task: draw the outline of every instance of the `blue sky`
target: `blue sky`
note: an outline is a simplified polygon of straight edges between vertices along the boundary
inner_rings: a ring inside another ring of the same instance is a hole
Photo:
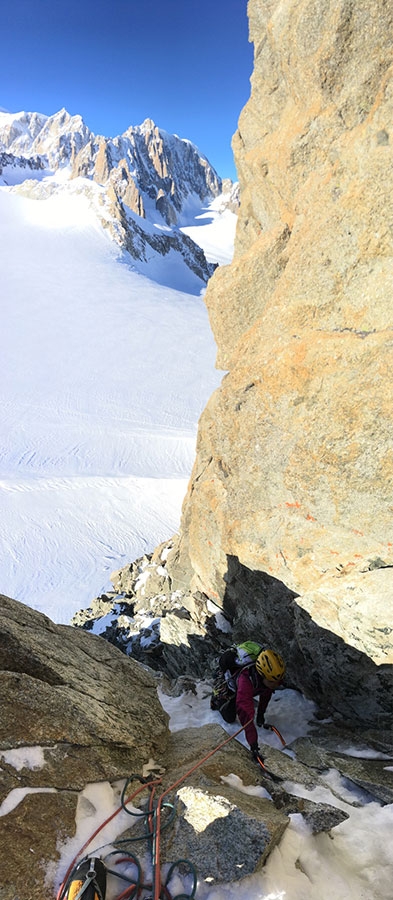
[[[249,96],[253,53],[248,38],[247,0],[93,0],[10,0],[3,6],[0,41],[2,68],[0,106],[9,111],[38,111],[49,115],[64,107],[72,114],[80,114],[93,132],[110,136],[120,134],[130,125],[137,125],[150,116],[161,128],[193,141],[207,157],[222,177],[237,178],[230,144],[241,110]]]

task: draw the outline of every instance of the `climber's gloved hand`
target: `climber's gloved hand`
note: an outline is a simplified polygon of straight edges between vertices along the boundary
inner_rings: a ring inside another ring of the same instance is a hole
[[[263,722],[263,727],[267,730],[271,730],[272,726],[269,724],[271,723]]]
[[[255,743],[250,746],[250,750],[253,758],[256,762],[258,762],[258,758],[262,760],[263,762],[263,758],[259,750],[258,744],[256,743]]]
[[[256,721],[257,727],[265,726],[264,725],[264,713],[262,712],[258,712],[257,714]]]

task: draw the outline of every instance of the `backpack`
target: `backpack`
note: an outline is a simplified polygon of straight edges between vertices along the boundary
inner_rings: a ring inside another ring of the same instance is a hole
[[[219,658],[217,674],[214,682],[211,700],[211,708],[220,711],[222,715],[225,707],[230,706],[230,716],[235,708],[235,696],[236,692],[237,676],[242,669],[254,664],[263,647],[258,643],[251,641],[246,641],[238,645],[235,645],[224,652]],[[225,721],[234,721],[234,717],[228,720],[224,714]]]
[[[234,649],[236,652],[235,661],[235,665],[242,668],[246,666],[254,664],[256,661],[263,648],[259,643],[251,641],[246,641],[238,645]]]
[[[260,644],[252,641],[247,641],[238,645],[234,645],[223,653],[218,660],[219,671],[226,675],[226,681],[230,680],[227,675],[228,671],[232,675],[236,675],[240,669],[254,664],[258,656],[263,649]]]

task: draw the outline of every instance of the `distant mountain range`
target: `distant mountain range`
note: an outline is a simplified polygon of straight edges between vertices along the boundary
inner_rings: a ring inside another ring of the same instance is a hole
[[[120,136],[109,138],[92,134],[79,115],[72,116],[64,109],[49,117],[36,112],[0,113],[0,185],[13,187],[17,192],[38,199],[44,199],[58,192],[86,193],[102,225],[109,230],[112,238],[136,260],[147,261],[156,254],[165,255],[171,251],[181,254],[186,265],[205,283],[216,266],[207,262],[203,252],[180,228],[190,223],[197,211],[224,192],[224,202],[233,208],[238,202],[236,190],[230,181],[223,182],[209,162],[191,142],[161,130],[148,118],[141,126],[131,126]]]

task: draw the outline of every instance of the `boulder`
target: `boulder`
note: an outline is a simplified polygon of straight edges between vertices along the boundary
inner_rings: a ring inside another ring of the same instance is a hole
[[[148,671],[99,638],[69,626],[55,625],[44,615],[1,595],[0,617],[2,708],[0,731],[0,746],[5,749],[26,745],[44,745],[59,753],[62,746],[68,749],[56,778],[64,777],[63,786],[78,787],[90,779],[96,780],[99,773],[106,778],[128,774],[130,766],[139,766],[150,753],[165,745],[168,719],[157,698],[156,683]],[[73,749],[78,749],[79,776],[70,777]],[[85,757],[86,771],[81,764]]]
[[[239,880],[261,868],[272,850],[279,842],[289,822],[289,818],[284,811],[277,809],[260,785],[259,771],[246,749],[234,739],[178,785],[168,799],[175,801],[178,813],[173,827],[162,834],[162,858],[172,862],[186,857],[196,866],[199,878],[210,884]],[[169,763],[164,782],[172,784],[184,778],[185,774],[229,736],[219,725],[208,725],[201,728],[188,728],[171,735],[165,760]],[[241,786],[239,791],[226,781],[233,772]]]
[[[164,842],[165,855],[173,860],[188,858],[192,860],[202,881],[212,884],[237,881],[253,873],[262,867],[272,849],[279,841],[289,820],[267,800],[259,800],[226,787],[205,787],[201,789],[185,786],[179,788],[176,793],[179,816],[169,836]]]
[[[5,804],[0,821],[0,849],[2,859],[7,859],[6,880],[0,889],[1,900],[23,900],[28,894],[34,900],[43,896],[47,867],[58,860],[60,841],[73,834],[75,826],[74,816],[79,792],[90,782],[113,781],[140,770],[149,759],[162,753],[168,740],[167,716],[158,700],[155,680],[148,671],[100,638],[69,626],[57,625],[36,610],[0,595],[0,692],[1,704],[0,739],[0,805]],[[31,883],[26,879],[26,870],[30,873]]]
[[[252,759],[248,750],[235,740],[228,743],[216,753],[209,757],[212,750],[229,737],[218,725],[207,725],[200,728],[188,728],[171,735],[164,764],[168,761],[169,769],[164,776],[164,785],[180,782],[175,791],[178,814],[173,828],[163,833],[163,857],[172,862],[179,858],[189,858],[196,864],[200,878],[210,883],[236,881],[261,868],[270,853],[279,842],[292,814],[301,814],[312,833],[327,832],[349,817],[346,811],[331,804],[313,801],[291,793],[292,783],[296,781],[310,791],[319,786],[325,787],[325,782],[318,772],[267,745],[259,744],[272,776],[264,775]],[[197,771],[191,771],[198,761],[207,757]],[[173,803],[173,794],[168,797]]]

